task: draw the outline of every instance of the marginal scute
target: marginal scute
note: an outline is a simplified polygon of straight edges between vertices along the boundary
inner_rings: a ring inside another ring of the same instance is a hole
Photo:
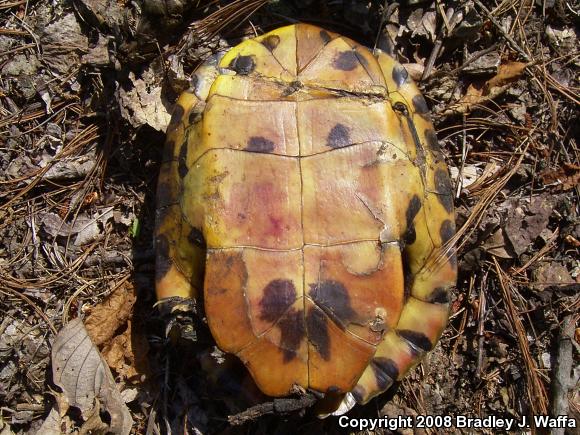
[[[392,78],[395,83],[396,83],[397,87],[398,88],[407,82],[409,75],[407,71],[402,65],[398,64],[392,68]]]
[[[389,388],[398,377],[398,369],[395,362],[388,358],[380,357],[376,357],[371,360],[371,366],[375,374],[378,387],[382,390]]]
[[[451,220],[447,219],[442,222],[440,230],[440,234],[442,243],[443,244],[447,243],[455,234],[455,225]]]
[[[164,234],[158,234],[155,240],[156,257],[155,266],[155,280],[158,282],[166,275],[169,270],[171,266],[171,261],[169,255],[169,242],[167,236]]]
[[[185,112],[185,109],[179,104],[175,104],[175,105],[173,109],[170,121],[167,128],[167,132],[168,134],[177,127],[180,122],[181,122]]]
[[[439,200],[447,212],[448,213],[453,213],[453,188],[449,177],[446,170],[439,168],[435,170],[434,177],[434,181]]]
[[[424,351],[430,351],[433,346],[429,339],[423,334],[419,332],[411,330],[397,330],[397,332],[400,336],[406,340],[419,350]]]
[[[420,115],[424,115],[429,113],[429,109],[425,100],[423,96],[419,94],[413,97],[412,102],[415,112]]]
[[[188,142],[184,142],[181,146],[179,154],[178,163],[178,172],[180,177],[183,178],[187,175],[189,168],[188,170],[187,163],[187,157],[189,145]]]

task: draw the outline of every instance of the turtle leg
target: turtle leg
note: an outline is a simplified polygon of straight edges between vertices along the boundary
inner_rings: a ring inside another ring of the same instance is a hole
[[[214,55],[198,68],[193,78],[190,89],[181,95],[174,107],[168,128],[158,182],[155,233],[156,271],[155,275],[156,293],[162,313],[169,314],[172,321],[168,321],[168,334],[178,317],[177,313],[195,313],[195,303],[202,290],[205,259],[205,243],[202,232],[193,224],[202,217],[185,217],[180,203],[184,176],[188,172],[187,160],[188,148],[195,145],[188,139],[201,129],[201,117],[211,85],[219,73],[218,64],[222,54]],[[181,328],[187,337],[195,338],[195,334],[191,327]]]
[[[396,381],[401,379],[420,361],[424,354],[433,348],[447,324],[449,309],[449,288],[455,285],[457,271],[455,257],[448,245],[455,233],[452,189],[446,166],[441,155],[425,101],[403,67],[387,54],[379,53],[377,58],[383,71],[387,85],[393,106],[406,121],[400,124],[405,133],[414,143],[414,163],[421,174],[422,185],[410,187],[409,202],[406,207],[406,223],[401,235],[403,262],[405,266],[405,303],[397,325],[386,333],[369,365],[364,371],[352,393],[356,401],[363,404],[387,389]]]

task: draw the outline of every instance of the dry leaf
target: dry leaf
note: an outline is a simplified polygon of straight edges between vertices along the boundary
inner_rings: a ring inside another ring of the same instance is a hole
[[[565,163],[556,170],[549,169],[542,172],[540,176],[544,185],[554,185],[555,191],[566,191],[572,189],[580,184],[580,165]]]
[[[121,326],[125,325],[132,314],[133,310],[133,306],[136,300],[133,287],[129,285],[125,285],[119,287],[100,304],[92,308],[85,322],[85,324],[88,334],[95,344],[95,345],[100,346],[112,339],[115,333]]]
[[[493,77],[485,82],[475,82],[469,85],[465,95],[455,104],[445,111],[446,115],[457,113],[468,113],[475,106],[484,104],[488,101],[492,100],[507,90],[511,84],[519,79],[523,73],[527,64],[519,62],[509,62],[499,66],[497,74]]]
[[[132,381],[138,380],[141,374],[148,372],[148,343],[145,336],[134,333],[131,319],[136,298],[134,287],[128,283],[119,287],[100,304],[91,309],[90,313],[85,321],[87,332],[95,344],[101,348],[101,352],[109,367],[115,371],[123,380]],[[117,331],[123,331],[120,335]]]
[[[109,368],[92,342],[81,320],[78,318],[68,323],[58,334],[53,344],[52,357],[53,382],[60,387],[69,405],[79,409],[85,421],[95,415],[96,400],[102,403],[102,409],[106,410],[110,416],[109,430],[116,434],[129,434],[133,423],[131,416],[121,397]]]

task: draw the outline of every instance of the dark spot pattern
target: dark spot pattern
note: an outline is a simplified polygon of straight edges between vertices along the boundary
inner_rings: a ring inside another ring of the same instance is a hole
[[[410,262],[408,258],[408,252],[405,255],[405,261],[403,261],[403,265],[404,287],[403,302],[406,303],[411,293],[412,286],[413,286],[415,276],[413,274],[410,269]]]
[[[448,242],[455,234],[455,227],[454,223],[450,220],[444,220],[441,225],[440,230],[440,236],[442,240],[442,244],[444,244]]]
[[[324,45],[328,44],[331,40],[332,39],[330,35],[327,31],[323,30],[322,29],[319,33],[319,35]]]
[[[160,209],[165,208],[176,203],[173,193],[173,191],[169,183],[165,182],[160,182],[157,186],[157,208]]]
[[[422,333],[416,331],[410,330],[398,330],[397,332],[399,336],[400,336],[408,342],[412,344],[416,349],[423,351],[430,351],[433,347],[432,343],[426,335]]]
[[[303,311],[292,309],[275,325],[279,328],[281,335],[281,346],[283,350],[283,362],[287,363],[294,359],[301,342],[305,337],[305,331],[303,315]]]
[[[439,304],[445,304],[449,303],[449,293],[445,288],[441,287],[436,287],[433,291],[429,297],[427,302]]]
[[[440,153],[441,151],[437,137],[436,132],[432,129],[427,129],[424,133],[426,141],[426,143],[429,149],[430,149],[435,153]]]
[[[398,88],[407,82],[409,76],[408,72],[402,65],[398,64],[393,68],[392,73],[392,78]]]
[[[406,245],[409,245],[414,243],[416,239],[416,232],[414,224],[414,220],[416,216],[420,210],[422,205],[419,196],[415,194],[409,202],[406,212],[406,231],[403,237],[403,240]]]
[[[248,141],[245,150],[253,152],[265,153],[272,152],[275,148],[275,143],[263,137],[257,136],[252,136]]]
[[[413,97],[412,101],[414,109],[417,114],[424,115],[429,113],[429,109],[425,100],[423,96],[419,94]]]
[[[172,140],[168,140],[165,144],[164,146],[162,158],[162,163],[171,162],[174,158],[174,154],[175,142]]]
[[[239,55],[230,62],[229,67],[231,69],[237,73],[241,75],[247,75],[254,71],[256,64],[253,55],[243,56]]]
[[[169,257],[169,243],[168,238],[163,234],[159,234],[155,239],[155,251],[156,255],[155,268],[155,279],[158,283],[167,273],[171,267],[171,261]]]
[[[188,240],[192,245],[205,249],[206,247],[206,241],[204,236],[201,230],[197,228],[193,227],[190,231],[188,235]]]
[[[450,220],[446,220],[441,224],[440,231],[440,236],[442,240],[442,244],[447,243],[455,234],[455,224]],[[446,254],[452,267],[455,268],[457,267],[457,258],[455,254],[455,249],[449,249]]]
[[[338,387],[333,385],[327,388],[327,393],[332,394],[337,394],[341,393],[341,389]]]
[[[356,318],[356,312],[351,308],[350,298],[347,290],[342,283],[335,281],[328,280],[309,285],[310,289],[309,294],[316,303],[333,321],[343,329],[353,320]]]
[[[358,385],[350,392],[357,403],[361,404],[366,394],[365,388],[360,385]]]
[[[380,390],[385,390],[388,388],[397,380],[399,373],[398,367],[394,361],[388,358],[380,357],[376,357],[371,360],[371,366],[375,375],[376,381],[378,386]]]
[[[263,296],[259,304],[260,306],[260,318],[265,321],[272,322],[277,321],[288,309],[296,300],[296,290],[294,285],[291,280],[277,279],[270,281],[263,290]]]
[[[202,119],[202,113],[201,113],[197,110],[192,110],[189,115],[188,120],[189,124],[192,125],[198,122]]]
[[[280,41],[280,37],[277,35],[271,35],[269,36],[260,42],[270,51],[272,51],[279,45]]]
[[[351,144],[349,128],[342,124],[338,123],[331,129],[328,135],[327,140],[327,146],[334,149],[343,147]]]
[[[184,178],[187,174],[189,170],[187,166],[187,162],[188,144],[187,139],[181,146],[179,154],[178,163],[178,173],[181,178]]]
[[[437,196],[439,201],[448,213],[453,213],[453,187],[451,183],[450,179],[446,171],[440,168],[435,171],[434,175],[434,179],[436,190],[438,194]]]
[[[167,133],[168,133],[176,128],[177,126],[181,121],[185,112],[184,108],[179,104],[176,104],[173,109],[171,117],[169,124],[167,128]]]
[[[307,330],[310,341],[322,358],[327,362],[330,358],[330,339],[328,331],[327,319],[324,313],[320,310],[315,308],[311,308],[306,317],[306,322]]]
[[[333,61],[333,67],[339,70],[344,71],[351,71],[355,69],[359,65],[359,61],[357,55],[357,53],[353,50],[344,51],[339,53]]]

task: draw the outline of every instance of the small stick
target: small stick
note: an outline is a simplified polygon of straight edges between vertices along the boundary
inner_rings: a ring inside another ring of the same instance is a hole
[[[568,399],[568,392],[571,387],[571,375],[573,363],[572,344],[572,338],[574,334],[575,322],[574,315],[570,314],[565,317],[562,323],[558,339],[558,348],[553,375],[552,386],[552,415],[555,417],[562,415],[568,415],[569,404]],[[566,429],[562,428],[552,429],[552,435],[564,435]]]
[[[519,46],[509,34],[503,29],[501,25],[483,3],[479,0],[474,0],[474,2],[483,12],[486,16],[498,30],[510,45],[516,51],[528,62],[532,61],[526,52],[521,48]]]

